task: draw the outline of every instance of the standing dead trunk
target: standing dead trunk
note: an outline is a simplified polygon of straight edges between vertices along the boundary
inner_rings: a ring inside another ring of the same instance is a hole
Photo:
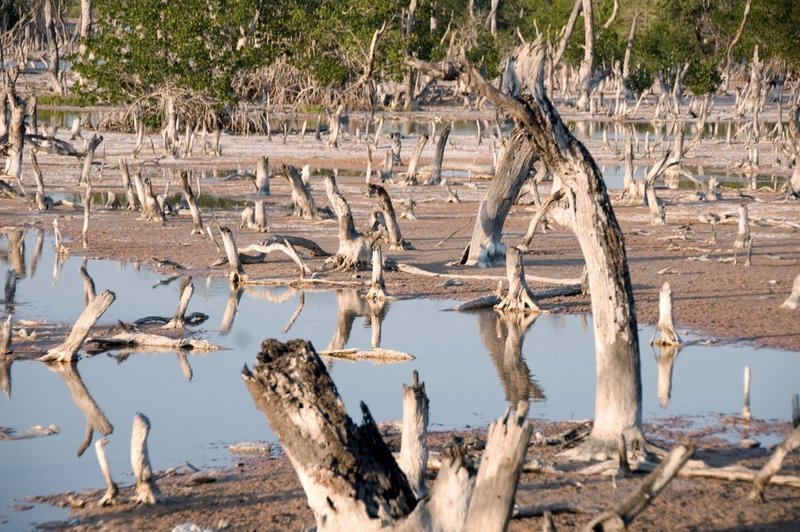
[[[583,5],[582,9],[582,13],[584,21],[584,55],[580,65],[578,84],[578,99],[576,103],[576,108],[580,111],[587,111],[591,100],[593,67],[594,57],[594,40],[593,7],[592,0],[582,0]]]
[[[263,156],[259,158],[256,169],[256,174],[255,185],[259,196],[270,195],[269,180],[269,161],[267,157]]]
[[[13,351],[11,346],[12,330],[12,317],[10,314],[3,323],[2,327],[0,330],[0,357],[4,363],[5,360],[4,356],[12,353]],[[7,396],[10,396],[10,372],[8,377],[3,376],[5,381],[4,385],[0,387],[3,389]],[[4,366],[4,370],[8,368],[8,366]]]
[[[31,149],[29,153],[32,168],[37,189],[35,195],[35,202],[38,210],[50,210],[54,206],[52,198],[46,195],[44,187],[43,177],[34,149]]]
[[[84,183],[84,193],[83,200],[84,214],[81,238],[82,247],[84,250],[88,249],[88,235],[90,216],[92,197],[92,189],[91,182],[87,179]]]
[[[517,125],[506,142],[497,170],[480,204],[465,264],[489,267],[504,263],[506,255],[505,245],[501,242],[503,226],[510,210],[516,200],[536,158],[530,139],[530,132]]]
[[[60,60],[55,22],[55,18],[53,15],[53,1],[49,0],[44,0],[44,19],[49,62],[47,70],[50,78],[49,83],[51,90],[62,96],[65,92],[60,72]]]
[[[134,477],[136,481],[134,503],[151,505],[161,502],[160,492],[156,485],[149,459],[147,440],[150,429],[150,420],[142,414],[137,412],[134,417],[131,438],[131,461]]]
[[[782,303],[781,307],[794,310],[800,308],[800,274],[794,279],[791,293],[787,299]]]
[[[194,291],[194,287],[190,277],[186,277],[181,292],[179,303],[173,318],[161,328],[166,329],[180,329],[184,327],[185,323],[185,314]]]
[[[108,290],[106,290],[91,301],[85,308],[66,339],[61,345],[50,350],[39,359],[44,362],[74,362],[77,358],[77,352],[81,345],[88,335],[91,329],[115,299],[115,294]]]
[[[319,219],[323,217],[321,211],[317,209],[316,205],[308,187],[303,181],[299,171],[293,165],[283,165],[283,172],[288,181],[291,188],[291,194],[293,205],[292,215],[308,220]]]
[[[205,233],[200,209],[197,203],[189,181],[188,171],[182,170],[179,176],[181,185],[182,193],[189,207],[193,222],[193,228],[191,234],[204,235]]]
[[[384,277],[383,274],[383,256],[382,251],[379,245],[374,245],[372,252],[372,269],[371,286],[365,297],[369,300],[376,301],[384,301],[386,298]]]
[[[341,117],[345,110],[345,104],[341,103],[336,112],[332,114],[329,121],[330,131],[327,143],[328,148],[338,148],[338,141],[340,130]]]
[[[223,226],[218,229],[220,230],[229,266],[229,279],[232,284],[236,285],[242,282],[246,282],[250,278],[245,273],[240,259],[238,249],[232,231],[227,227]]]
[[[333,176],[326,176],[324,179],[327,195],[339,221],[339,246],[335,256],[329,259],[334,267],[345,269],[359,269],[369,264],[371,259],[371,249],[363,234],[356,230],[350,206],[338,190]]]
[[[745,203],[739,205],[738,228],[738,234],[733,246],[734,250],[745,249],[750,245],[751,237],[749,226],[749,219],[747,207]]]
[[[751,0],[746,0],[741,22],[734,36],[731,40],[726,50],[726,60],[723,75],[725,81],[724,90],[726,91],[730,88],[731,67],[733,60],[733,50],[734,48],[741,38],[749,13],[751,5]]]
[[[415,370],[412,375],[413,381],[411,385],[403,384],[403,414],[400,455],[398,459],[398,465],[405,474],[411,488],[418,499],[423,498],[427,493],[425,486],[425,476],[427,468],[428,454],[428,449],[426,441],[428,424],[429,402],[425,389],[425,384],[419,382],[419,373]]]
[[[4,173],[9,178],[13,177],[19,183],[22,173],[22,167],[23,151],[25,132],[25,112],[24,105],[18,100],[16,95],[12,89],[8,88],[5,95],[11,114],[8,126],[8,141],[9,149]]]
[[[659,318],[656,330],[657,338],[655,337],[650,341],[651,345],[668,346],[674,346],[684,344],[674,327],[673,314],[673,306],[672,291],[669,282],[665,282],[660,290],[659,305]]]
[[[410,159],[407,171],[406,184],[412,185],[417,183],[417,168],[419,160],[423,150],[429,139],[428,134],[422,134],[415,145]]]
[[[578,17],[580,15],[583,4],[583,0],[575,0],[567,23],[561,32],[561,36],[558,48],[553,57],[553,69],[555,70],[558,66],[567,48],[568,42],[571,36]],[[561,90],[565,92],[566,88],[562,86]]]
[[[104,437],[95,442],[95,449],[101,471],[106,484],[107,488],[105,493],[98,503],[101,506],[110,506],[116,504],[119,491],[117,486],[112,479],[108,462],[105,452],[105,447],[108,443],[108,439]]]
[[[794,167],[792,175],[790,179],[790,195],[796,198],[800,198],[800,103],[791,108],[789,119],[788,128],[788,143],[794,158]]]
[[[383,186],[369,184],[368,187],[369,194],[376,197],[382,212],[388,235],[387,240],[392,250],[407,250],[412,249],[411,243],[403,238],[397,221],[397,217],[390,196]]]
[[[179,148],[178,127],[178,114],[175,105],[175,97],[170,95],[165,98],[165,106],[164,115],[165,125],[162,134],[164,145],[164,155],[175,158],[177,156]]]
[[[136,196],[131,181],[129,169],[126,160],[120,157],[119,164],[123,187],[125,189],[126,205],[126,210],[136,210]]]
[[[429,177],[424,184],[428,185],[437,185],[441,183],[441,174],[444,152],[452,127],[452,123],[448,123],[443,129],[438,140],[435,152],[433,165]]]
[[[506,296],[495,308],[502,311],[542,312],[536,304],[533,299],[533,295],[528,286],[525,278],[523,264],[522,260],[523,254],[520,250],[514,247],[509,247],[507,251],[506,267],[509,286],[508,292]]]

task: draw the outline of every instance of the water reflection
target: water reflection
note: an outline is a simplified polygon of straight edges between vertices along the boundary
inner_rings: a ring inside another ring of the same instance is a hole
[[[358,317],[366,318],[365,325],[371,326],[371,348],[380,347],[382,332],[382,324],[388,312],[389,304],[384,302],[369,302],[353,290],[338,290],[336,294],[337,300],[337,318],[336,329],[325,351],[335,351],[344,349],[349,341],[354,321]]]
[[[658,373],[658,380],[657,391],[659,403],[662,409],[666,409],[669,405],[672,389],[672,383],[674,363],[681,349],[680,346],[674,346],[664,345],[662,346],[653,346],[655,358],[657,363]]]
[[[531,399],[538,400],[544,400],[545,396],[538,383],[531,376],[530,371],[522,355],[522,349],[525,336],[529,328],[533,325],[537,318],[537,314],[528,314],[521,312],[505,312],[486,311],[477,313],[478,327],[481,339],[488,350],[497,371],[507,401],[512,404]]]
[[[11,398],[11,367],[13,362],[12,358],[4,354],[0,353],[0,388],[6,396],[7,398]]]

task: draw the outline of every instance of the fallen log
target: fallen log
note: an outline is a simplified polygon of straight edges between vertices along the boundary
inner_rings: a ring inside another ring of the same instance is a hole
[[[381,348],[374,348],[368,351],[354,348],[344,348],[340,349],[323,350],[319,352],[319,356],[356,361],[364,360],[378,362],[406,362],[416,359],[412,354],[399,351]]]
[[[115,299],[115,294],[108,290],[105,291],[93,299],[86,307],[74,325],[70,333],[64,342],[60,345],[47,351],[48,352],[39,359],[44,362],[74,362],[77,358],[77,352],[93,327]]]
[[[478,275],[462,274],[440,273],[433,272],[411,265],[403,263],[397,263],[397,269],[402,272],[415,275],[451,279],[460,279],[490,281],[505,281],[508,277],[496,275]],[[529,282],[567,286],[582,285],[583,278],[571,278],[557,279],[538,276],[525,275],[526,282]]]
[[[205,340],[190,338],[174,338],[156,334],[124,330],[107,337],[93,337],[88,340],[96,349],[143,348],[170,349],[170,350],[181,349],[206,352],[220,350],[220,347]]]
[[[796,427],[790,434],[776,449],[768,461],[756,475],[753,482],[753,489],[749,496],[749,499],[758,502],[765,502],[764,495],[765,486],[769,483],[771,478],[779,472],[785,458],[787,454],[800,447],[800,427]]]

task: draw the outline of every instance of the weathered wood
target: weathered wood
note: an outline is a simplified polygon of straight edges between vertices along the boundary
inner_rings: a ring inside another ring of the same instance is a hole
[[[430,137],[426,134],[422,134],[415,145],[409,162],[407,171],[406,184],[412,185],[417,183],[417,169],[420,157],[424,148]]]
[[[38,210],[42,211],[52,209],[54,205],[53,199],[45,194],[43,175],[39,166],[37,156],[36,158],[35,150],[31,149],[29,153],[32,168],[37,189],[35,196],[35,202]]]
[[[386,298],[384,277],[383,274],[383,255],[380,245],[374,245],[372,251],[372,271],[371,286],[365,297],[369,300],[376,301],[384,301]]]
[[[10,268],[7,272],[4,287],[4,302],[7,308],[9,307],[13,307],[15,298],[17,279],[17,273],[14,268]]]
[[[537,157],[534,153],[530,139],[530,133],[517,124],[506,142],[496,173],[480,203],[465,264],[489,267],[504,263],[506,254],[505,246],[501,242],[503,226],[510,210],[519,195],[520,189],[530,173],[531,166]]]
[[[137,206],[137,198],[131,182],[130,174],[127,162],[124,158],[119,158],[119,165],[123,188],[125,189],[126,205],[126,210],[136,210]]]
[[[796,427],[784,441],[777,447],[768,461],[757,474],[753,482],[753,489],[748,498],[758,502],[764,502],[764,490],[770,479],[779,472],[787,454],[800,447],[800,427]]]
[[[549,209],[564,197],[564,188],[560,188],[552,193],[545,202],[543,202],[536,212],[530,223],[525,235],[517,247],[520,251],[527,252],[531,250],[530,246],[538,226],[547,213]]]
[[[414,275],[451,279],[483,280],[496,281],[505,281],[508,276],[488,275],[439,273],[433,272],[411,265],[403,263],[397,263],[397,269],[402,272]],[[538,276],[526,275],[526,281],[565,286],[581,285],[582,278],[573,278],[557,279]]]
[[[166,223],[166,218],[163,211],[154,195],[153,195],[149,180],[143,180],[139,171],[133,174],[133,178],[140,204],[142,208],[142,213],[141,218],[151,221],[158,221],[162,223]]]
[[[436,147],[433,165],[428,178],[425,182],[426,185],[438,185],[441,181],[441,172],[444,153],[452,127],[452,123],[447,123],[441,132]]]
[[[256,168],[256,172],[255,185],[258,196],[265,196],[270,194],[269,179],[269,161],[266,156],[262,156],[258,160]]]
[[[795,163],[789,185],[790,187],[790,195],[800,199],[800,103],[797,103],[790,111],[788,127],[788,143],[794,157]]]
[[[174,338],[157,334],[145,333],[134,330],[123,330],[106,337],[95,336],[88,340],[97,349],[105,350],[123,348],[144,348],[166,350],[173,350],[180,349],[204,352],[219,350],[221,348],[205,340],[190,338]]]
[[[339,223],[339,246],[335,255],[329,260],[335,268],[348,269],[360,269],[369,264],[371,259],[371,248],[363,234],[356,230],[350,206],[339,191],[333,176],[325,176],[324,181],[328,198],[337,216]]]
[[[254,203],[254,224],[257,230],[261,232],[265,232],[269,230],[267,222],[267,215],[266,202],[263,200],[256,200]]]
[[[108,308],[115,299],[115,294],[108,290],[107,289],[91,301],[84,309],[65,341],[60,345],[47,351],[48,352],[39,359],[44,362],[73,362],[77,360],[77,352],[95,324]]]
[[[96,149],[103,141],[103,136],[93,135],[88,144],[85,151],[81,156],[82,163],[81,172],[78,183],[89,183],[91,169],[94,159]]]
[[[401,232],[390,196],[384,187],[377,185],[367,184],[369,194],[376,197],[382,213],[387,230],[387,240],[392,250],[408,250],[413,248],[410,242],[403,238]]]
[[[800,394],[793,394],[791,402],[792,402],[792,425],[794,429],[800,427]]]
[[[228,227],[221,226],[219,229],[221,234],[229,266],[229,279],[234,285],[249,280],[249,276],[245,274],[234,237],[232,232]]]
[[[275,340],[264,340],[253,371],[244,366],[243,378],[258,408],[265,414],[297,473],[319,530],[373,530],[397,521],[409,513],[418,504],[411,487],[383,441],[366,405],[362,405],[364,421],[359,427],[351,421],[333,383],[311,344],[305,341],[293,340],[283,344]]]
[[[266,245],[252,244],[242,249],[240,257],[245,253],[254,252],[261,254],[264,256],[275,251],[280,251],[296,263],[300,271],[301,278],[312,274],[312,271],[296,251],[291,243],[286,239],[282,242],[274,242]]]
[[[134,417],[131,438],[131,463],[136,484],[133,502],[140,504],[146,504],[151,505],[161,502],[161,495],[154,478],[149,459],[147,440],[150,429],[150,420],[144,415],[137,412]]]
[[[678,473],[693,454],[695,450],[694,444],[679,444],[671,450],[658,467],[640,484],[636,490],[612,509],[600,515],[588,523],[582,530],[586,531],[623,530],[643,511],[650,505],[652,501],[669,483]]]
[[[589,110],[591,97],[595,83],[592,79],[594,73],[593,68],[595,36],[594,32],[593,11],[593,7],[592,0],[582,0],[582,13],[584,21],[584,54],[580,64],[578,76],[578,99],[576,103],[576,107],[578,111],[585,111]]]
[[[745,421],[749,421],[752,419],[752,415],[750,407],[750,396],[751,374],[750,366],[745,366],[743,374],[743,398],[742,419]]]
[[[329,257],[331,254],[325,251],[315,242],[306,238],[288,235],[271,235],[262,242],[262,245],[267,246],[276,243],[281,243],[286,242],[295,247],[301,247],[305,249],[315,257]]]
[[[283,173],[290,185],[293,208],[292,215],[309,220],[319,219],[327,217],[324,212],[318,209],[308,187],[303,181],[301,176],[296,167],[289,165],[282,165]]]
[[[532,312],[537,313],[542,311],[532,298],[533,295],[526,282],[522,258],[523,254],[520,250],[514,247],[508,247],[506,263],[507,277],[509,288],[506,296],[495,308],[502,311],[513,311]]]
[[[8,122],[8,153],[4,172],[5,176],[12,177],[18,181],[21,177],[23,153],[25,137],[25,109],[23,104],[17,97],[12,85],[9,85],[6,89],[4,97],[8,103],[8,107],[11,112],[10,118]]]
[[[161,328],[168,330],[173,329],[179,329],[185,327],[185,314],[194,291],[194,287],[190,277],[185,277],[183,282],[179,304],[173,318]]]
[[[792,290],[790,294],[784,302],[782,303],[781,308],[785,308],[795,310],[800,308],[800,274],[795,278],[792,286]]]
[[[92,278],[88,273],[86,266],[86,261],[84,261],[84,264],[80,267],[79,272],[81,276],[83,282],[84,294],[84,298],[85,306],[92,302],[91,301],[95,299],[96,295],[96,291],[94,282]]]
[[[738,234],[733,246],[734,250],[745,249],[750,245],[751,237],[749,226],[749,219],[747,205],[743,203],[739,205],[738,214]]]
[[[92,186],[87,175],[87,180],[83,182],[84,186],[83,205],[84,212],[82,229],[81,234],[81,239],[82,247],[84,250],[88,249],[89,242],[88,237],[92,197]]]
[[[104,437],[99,439],[95,443],[95,449],[100,468],[107,487],[106,491],[98,503],[101,506],[111,506],[118,503],[118,496],[119,490],[117,485],[112,479],[108,462],[105,452],[105,447],[108,443],[108,439]]]
[[[11,346],[12,334],[12,315],[8,315],[1,328],[0,329],[0,357],[14,352]],[[9,394],[6,389],[10,390],[10,384],[2,388],[5,390],[8,396]],[[5,380],[10,383],[10,378]]]
[[[193,223],[192,235],[204,235],[205,233],[201,212],[196,200],[194,193],[190,184],[188,171],[180,171],[179,177],[183,196],[189,207]]]
[[[675,329],[673,317],[673,304],[672,291],[668,281],[662,285],[659,296],[659,319],[654,336],[649,344],[662,346],[667,345],[674,346],[683,344],[683,342]]]
[[[491,424],[486,437],[486,447],[481,458],[481,463],[472,493],[467,517],[464,527],[465,531],[478,531],[505,530],[511,517],[513,503],[527,448],[534,427],[527,421],[528,401],[516,405],[515,411],[507,410],[505,415]]]
[[[400,455],[398,459],[398,465],[405,474],[407,479],[417,498],[421,500],[427,493],[425,484],[428,456],[428,449],[426,440],[427,434],[429,407],[429,402],[425,389],[425,384],[420,382],[418,373],[415,369],[412,374],[412,385],[403,384],[402,392],[403,398],[403,416]]]

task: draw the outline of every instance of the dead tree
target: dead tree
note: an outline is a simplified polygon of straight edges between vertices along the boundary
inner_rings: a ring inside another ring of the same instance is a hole
[[[422,134],[415,145],[410,158],[406,176],[407,175],[405,183],[411,185],[417,184],[417,169],[420,157],[425,146],[429,140],[429,136],[426,134]]]
[[[304,182],[296,167],[289,165],[283,165],[283,172],[291,188],[291,194],[293,206],[292,215],[308,220],[313,220],[327,217],[324,212],[318,209],[308,187]]]
[[[249,276],[245,274],[234,237],[232,232],[228,227],[222,226],[219,228],[222,238],[229,266],[229,279],[232,284],[236,285],[240,283],[249,281]]]
[[[108,439],[104,437],[99,439],[95,442],[95,449],[99,465],[104,479],[106,483],[107,488],[105,493],[98,503],[101,506],[109,506],[114,505],[119,501],[117,500],[119,491],[117,484],[112,479],[108,462],[105,452],[105,447],[108,443]]]
[[[393,205],[390,196],[383,186],[368,184],[367,187],[370,196],[375,196],[382,211],[384,221],[387,231],[387,240],[392,250],[407,250],[412,249],[412,244],[403,238],[399,226]]]
[[[190,277],[186,277],[181,292],[179,303],[174,316],[171,320],[162,327],[164,329],[180,329],[184,327],[185,323],[185,314],[194,291],[194,287]]]
[[[480,204],[469,247],[462,263],[468,265],[476,265],[480,267],[489,267],[504,263],[506,255],[505,245],[501,242],[503,226],[510,210],[517,198],[522,187],[530,172],[531,166],[536,158],[530,139],[530,133],[518,124],[507,140],[496,172]]]
[[[372,252],[372,271],[371,286],[365,297],[369,300],[376,301],[384,301],[386,298],[384,277],[383,274],[383,256],[382,251],[379,245],[374,245]]]
[[[191,234],[204,235],[205,233],[200,209],[195,198],[195,196],[190,184],[188,173],[187,171],[181,171],[179,175],[181,185],[182,193],[189,207],[193,222],[193,228]]]
[[[125,189],[126,205],[126,210],[136,210],[137,204],[136,194],[132,185],[129,169],[126,160],[120,157],[119,164],[123,188]]]
[[[362,403],[363,425],[355,425],[348,415],[332,381],[315,350],[307,341],[293,340],[283,344],[275,340],[264,340],[253,371],[244,367],[243,378],[257,406],[266,416],[284,448],[301,481],[318,528],[322,530],[376,530],[387,527],[415,530],[470,530],[505,529],[510,518],[513,500],[532,428],[526,421],[527,404],[520,404],[491,425],[477,480],[461,448],[453,445],[445,450],[438,478],[427,499],[418,500],[408,479],[389,452],[367,407]]]
[[[523,252],[527,252],[531,251],[531,244],[536,232],[537,228],[546,215],[549,209],[564,197],[564,188],[560,188],[555,190],[547,200],[541,204],[530,223],[527,231],[521,242],[517,247]]]
[[[691,458],[695,450],[694,444],[679,444],[671,450],[658,467],[649,474],[633,493],[629,495],[612,509],[598,516],[585,526],[583,530],[594,531],[625,530],[634,519],[651,504],[652,500],[665,488],[678,473],[686,462]]]
[[[780,471],[783,461],[787,454],[800,447],[800,427],[796,427],[790,434],[776,449],[768,461],[762,468],[756,476],[753,483],[753,489],[748,498],[758,502],[764,502],[764,490],[770,479]]]
[[[11,112],[10,118],[8,124],[8,153],[4,173],[7,178],[14,178],[19,184],[22,173],[22,167],[23,151],[25,136],[25,111],[24,104],[18,98],[12,86],[6,89],[4,97],[8,104],[8,107]],[[8,183],[8,187],[13,191],[13,187]]]
[[[452,123],[448,123],[443,129],[440,134],[435,151],[434,160],[429,177],[425,182],[426,185],[437,185],[441,183],[441,175],[444,152],[452,127]]]
[[[508,292],[506,296],[495,308],[502,311],[517,311],[538,313],[542,311],[536,304],[533,299],[533,295],[526,282],[522,260],[523,254],[520,250],[514,247],[508,247],[507,252],[506,267],[509,286]]]
[[[747,207],[745,203],[739,205],[738,226],[738,233],[733,245],[734,250],[744,249],[748,248],[752,239],[749,228],[749,219]]]
[[[794,157],[794,167],[790,182],[790,196],[800,199],[800,103],[791,108],[788,127],[788,142],[790,150]]]
[[[49,75],[49,85],[52,91],[60,95],[65,94],[65,88],[60,70],[60,61],[55,20],[53,13],[53,7],[54,0],[44,0],[44,19],[48,56],[48,63],[47,71]]]
[[[269,158],[263,156],[258,159],[256,170],[255,186],[258,196],[270,195],[269,180]]]
[[[420,382],[418,373],[415,369],[412,374],[412,385],[403,384],[402,390],[403,400],[403,411],[400,454],[398,458],[398,465],[404,473],[415,496],[420,499],[427,495],[425,480],[428,458],[428,449],[426,441],[428,425],[429,407],[429,402],[425,389],[425,384]]]
[[[103,141],[103,136],[93,135],[88,144],[86,149],[83,154],[81,154],[80,158],[82,162],[82,168],[78,184],[82,183],[88,183],[89,181],[91,169],[94,159],[96,149]]]
[[[781,307],[794,310],[800,308],[800,274],[794,279],[791,293],[787,299],[782,303]]]
[[[77,360],[77,352],[95,324],[113,302],[115,298],[115,294],[108,290],[107,289],[91,301],[84,309],[65,341],[60,345],[47,351],[48,352],[39,359],[44,362],[73,362]]]
[[[43,176],[34,149],[31,149],[29,153],[31,165],[36,183],[37,190],[35,194],[35,202],[38,210],[42,211],[52,209],[54,205],[53,199],[45,194]]]
[[[133,179],[136,189],[137,194],[142,210],[141,218],[151,221],[159,221],[162,223],[166,223],[166,218],[162,209],[152,192],[152,188],[149,181],[145,182],[142,178],[140,172],[136,171],[133,176]]]
[[[574,457],[584,457],[605,453],[615,457],[619,435],[623,433],[629,443],[644,440],[641,428],[641,384],[638,335],[632,288],[622,233],[613,211],[601,173],[588,151],[569,131],[546,94],[543,83],[544,63],[544,45],[539,40],[523,46],[524,50],[518,54],[514,74],[518,80],[525,80],[525,91],[515,97],[504,94],[488,83],[461,53],[457,69],[470,87],[512,116],[519,126],[528,132],[532,151],[536,152],[549,170],[560,179],[574,196],[575,222],[577,237],[587,265],[596,345],[596,376],[595,417],[591,437],[573,452]]]
[[[329,260],[335,268],[350,269],[357,269],[362,268],[369,264],[371,259],[371,246],[367,241],[362,233],[358,232],[355,228],[352,212],[349,205],[338,189],[333,176],[325,176],[324,181],[328,198],[338,219],[339,225],[339,246],[335,255]]]
[[[660,290],[659,305],[659,318],[656,330],[657,337],[654,335],[650,345],[669,346],[676,346],[684,344],[674,327],[673,314],[673,304],[672,291],[669,282],[665,282]]]
[[[155,504],[161,501],[160,491],[156,485],[149,459],[147,443],[150,427],[149,419],[142,414],[137,412],[134,417],[131,438],[131,463],[136,484],[133,501],[138,504]]]
[[[2,328],[0,328],[0,358],[2,358],[6,355],[14,353],[11,346],[12,332],[12,317],[10,314],[3,323]],[[2,387],[5,391],[11,385]]]
[[[576,108],[580,111],[585,111],[589,110],[591,97],[596,82],[593,81],[594,43],[593,5],[591,0],[582,0],[582,13],[584,21],[584,55],[580,65],[578,76],[578,99],[576,103]]]

